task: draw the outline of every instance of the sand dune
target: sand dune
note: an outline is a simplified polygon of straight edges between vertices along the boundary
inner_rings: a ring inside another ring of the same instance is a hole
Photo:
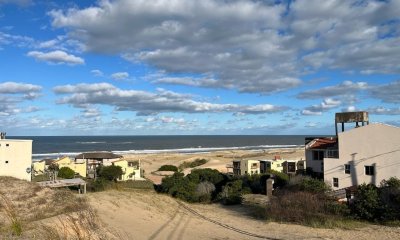
[[[224,206],[217,204],[208,205],[183,203],[186,208],[179,204],[178,201],[168,196],[147,191],[133,191],[127,192],[110,191],[98,193],[88,194],[90,204],[95,207],[100,218],[107,227],[118,231],[128,239],[175,239],[179,240],[188,239],[263,239],[300,239],[399,239],[400,233],[400,228],[395,228],[371,225],[365,228],[352,230],[330,229],[320,229],[288,224],[270,223],[250,217],[247,208],[243,206]]]

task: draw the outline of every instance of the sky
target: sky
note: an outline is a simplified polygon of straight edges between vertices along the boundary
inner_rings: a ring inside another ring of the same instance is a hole
[[[0,0],[0,129],[10,135],[36,136],[61,135],[131,135],[266,134],[334,134],[334,116],[335,112],[368,111],[370,120],[400,127],[400,1],[350,0],[245,1],[235,0],[144,0],[62,1]]]

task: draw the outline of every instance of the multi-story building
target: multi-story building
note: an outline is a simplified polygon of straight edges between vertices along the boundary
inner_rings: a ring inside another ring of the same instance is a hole
[[[32,140],[6,139],[5,137],[5,133],[1,133],[0,142],[0,176],[9,176],[24,180],[31,181],[32,161]]]
[[[400,178],[400,128],[384,124],[369,124],[368,113],[364,112],[357,112],[353,113],[337,113],[335,123],[342,123],[342,132],[337,133],[337,138],[320,138],[310,141],[306,146],[306,153],[307,167],[311,167],[314,172],[321,173],[323,180],[332,186],[334,190],[355,186],[363,183],[379,185],[382,180],[392,177]],[[355,128],[349,129],[345,131],[344,123],[356,122]]]
[[[112,165],[116,166],[120,166],[123,172],[123,173],[118,180],[120,181],[133,180],[137,180],[142,179],[141,176],[140,160],[122,159],[118,160],[116,160],[112,162]]]
[[[258,160],[249,160],[245,159],[247,160],[234,160],[233,163],[233,174],[236,175],[244,175],[248,174],[250,175],[255,174],[259,174],[260,172],[260,161]]]

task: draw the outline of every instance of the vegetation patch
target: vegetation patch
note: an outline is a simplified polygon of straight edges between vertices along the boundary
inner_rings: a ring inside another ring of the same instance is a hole
[[[157,170],[160,171],[171,171],[176,172],[178,171],[178,167],[177,167],[173,165],[163,165]]]
[[[182,163],[179,165],[179,169],[182,170],[188,168],[193,168],[203,165],[209,161],[206,159],[195,159],[195,160],[190,162],[186,162],[186,161]]]

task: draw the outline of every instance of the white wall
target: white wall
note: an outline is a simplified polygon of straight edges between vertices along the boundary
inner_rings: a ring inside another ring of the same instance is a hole
[[[370,183],[379,185],[382,180],[387,179],[393,176],[400,178],[400,128],[382,124],[372,124],[365,126],[349,130],[338,134],[339,140],[339,159],[324,158],[324,178],[325,182],[332,184],[333,178],[339,178],[339,187],[333,189],[338,189],[360,184],[365,183]],[[365,165],[371,166],[375,166],[375,174],[371,176],[365,174]],[[351,174],[345,174],[344,169],[344,164],[351,164]]]
[[[26,171],[29,167],[30,170],[32,163],[32,140],[22,140],[4,139],[0,139],[0,176],[10,176],[24,180],[31,181],[31,174]]]

